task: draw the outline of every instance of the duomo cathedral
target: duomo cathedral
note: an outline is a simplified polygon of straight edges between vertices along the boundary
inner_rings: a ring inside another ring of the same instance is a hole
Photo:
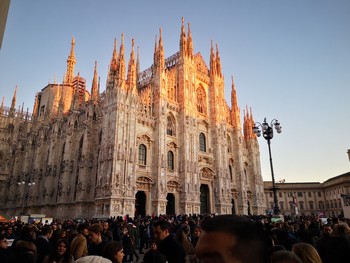
[[[0,210],[9,214],[45,214],[54,218],[105,217],[123,215],[142,216],[154,214],[197,214],[201,213],[236,214],[265,214],[263,181],[261,175],[259,145],[252,129],[254,122],[251,111],[244,110],[242,126],[233,78],[231,82],[231,109],[224,97],[225,84],[218,47],[210,45],[210,60],[208,66],[199,52],[195,53],[190,26],[185,27],[182,19],[178,52],[165,58],[161,29],[155,43],[153,64],[141,72],[139,51],[134,52],[134,40],[132,40],[130,55],[126,56],[123,33],[118,47],[115,40],[104,91],[101,92],[96,62],[92,83],[88,85],[83,76],[75,75],[75,40],[72,39],[65,75],[61,83],[50,83],[36,94],[32,113],[16,107],[16,89],[10,107],[5,107],[3,98],[0,110],[0,178]]]

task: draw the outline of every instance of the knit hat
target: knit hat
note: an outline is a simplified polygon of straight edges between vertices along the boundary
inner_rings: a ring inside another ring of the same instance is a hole
[[[113,262],[108,259],[100,256],[85,256],[80,258],[73,262],[78,263],[111,263]]]

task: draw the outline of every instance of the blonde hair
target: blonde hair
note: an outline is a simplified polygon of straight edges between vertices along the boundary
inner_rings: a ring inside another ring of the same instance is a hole
[[[311,244],[305,243],[298,243],[293,245],[292,251],[301,259],[303,263],[322,263],[322,261],[317,251]]]

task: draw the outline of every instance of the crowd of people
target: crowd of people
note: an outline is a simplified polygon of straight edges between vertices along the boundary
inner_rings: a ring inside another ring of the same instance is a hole
[[[55,220],[49,224],[48,222],[34,222],[29,225],[19,221],[0,224],[0,261],[4,263],[69,263],[100,262],[127,263],[131,262],[150,263],[206,263],[211,262],[232,263],[236,262],[249,263],[327,263],[350,262],[350,220],[331,218],[325,223],[316,216],[285,217],[283,222],[271,222],[270,216],[201,215],[161,215],[131,218],[130,216],[109,218],[104,220],[90,219],[81,219]]]

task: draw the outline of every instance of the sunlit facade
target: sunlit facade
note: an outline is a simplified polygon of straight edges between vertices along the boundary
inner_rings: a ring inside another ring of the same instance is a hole
[[[264,190],[260,167],[260,156],[258,142],[252,131],[253,117],[251,112],[245,111],[242,128],[234,84],[231,80],[231,109],[224,97],[225,84],[218,47],[211,46],[209,68],[199,52],[195,53],[189,24],[187,30],[182,22],[180,36],[179,51],[165,59],[161,29],[155,43],[153,64],[146,70],[140,71],[140,56],[134,52],[134,39],[132,43],[128,64],[125,58],[124,35],[118,51],[115,41],[104,92],[100,92],[96,63],[90,93],[83,77],[75,74],[76,57],[74,52],[75,42],[73,38],[67,62],[67,70],[62,83],[50,83],[36,95],[33,112],[29,114],[22,108],[16,109],[16,91],[10,107],[0,106],[0,170],[7,178],[1,182],[0,191],[1,210],[10,214],[35,213],[55,217],[105,217],[123,215],[216,213],[221,214],[260,214],[265,213]]]

